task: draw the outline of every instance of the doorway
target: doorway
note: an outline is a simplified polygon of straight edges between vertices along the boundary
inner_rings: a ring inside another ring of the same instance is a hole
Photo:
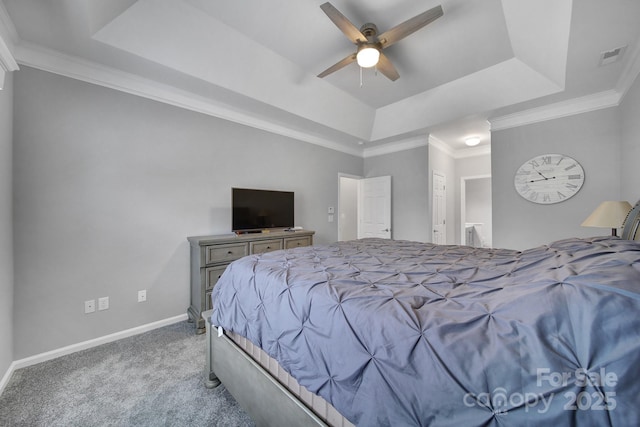
[[[391,222],[391,176],[372,177],[368,178],[339,174],[338,226],[338,241],[351,240],[366,237],[392,238]]]
[[[461,208],[460,215],[460,244],[478,247],[492,247],[492,210],[491,175],[479,175],[477,176],[461,177],[461,182],[460,191],[461,199],[460,204]]]

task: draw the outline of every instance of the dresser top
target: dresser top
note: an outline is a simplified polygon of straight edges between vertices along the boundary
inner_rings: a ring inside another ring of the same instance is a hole
[[[307,236],[315,234],[315,231],[302,229],[303,230],[286,231],[279,229],[275,230],[263,231],[259,233],[249,233],[237,235],[233,233],[218,235],[192,236],[187,238],[192,246],[203,246],[213,244],[218,244],[239,242],[265,240],[283,238],[291,238]]]

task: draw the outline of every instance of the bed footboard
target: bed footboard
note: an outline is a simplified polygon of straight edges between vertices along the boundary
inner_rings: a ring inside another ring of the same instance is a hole
[[[235,343],[225,335],[218,337],[216,329],[210,325],[210,312],[203,312],[201,316],[205,317],[207,343],[205,375],[205,387],[214,388],[222,382],[241,407],[247,411],[257,426],[303,426],[329,426],[301,401],[275,379],[272,375],[253,360]]]
[[[206,327],[206,349],[205,370],[204,368],[205,378],[204,383],[206,388],[212,389],[220,385],[221,382],[216,375],[213,369],[212,352],[212,335],[214,332],[210,322],[211,310],[202,313],[202,317],[204,318]]]

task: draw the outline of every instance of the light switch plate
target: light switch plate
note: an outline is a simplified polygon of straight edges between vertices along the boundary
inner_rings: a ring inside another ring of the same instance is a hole
[[[334,207],[328,207],[328,214],[334,214]]]

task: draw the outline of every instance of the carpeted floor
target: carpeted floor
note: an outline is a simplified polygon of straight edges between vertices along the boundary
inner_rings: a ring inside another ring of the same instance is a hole
[[[114,342],[15,371],[0,398],[0,426],[217,426],[253,426],[251,419],[237,404],[223,386],[210,390],[203,386],[203,374],[205,347],[205,335],[195,335],[193,325],[185,321]]]

